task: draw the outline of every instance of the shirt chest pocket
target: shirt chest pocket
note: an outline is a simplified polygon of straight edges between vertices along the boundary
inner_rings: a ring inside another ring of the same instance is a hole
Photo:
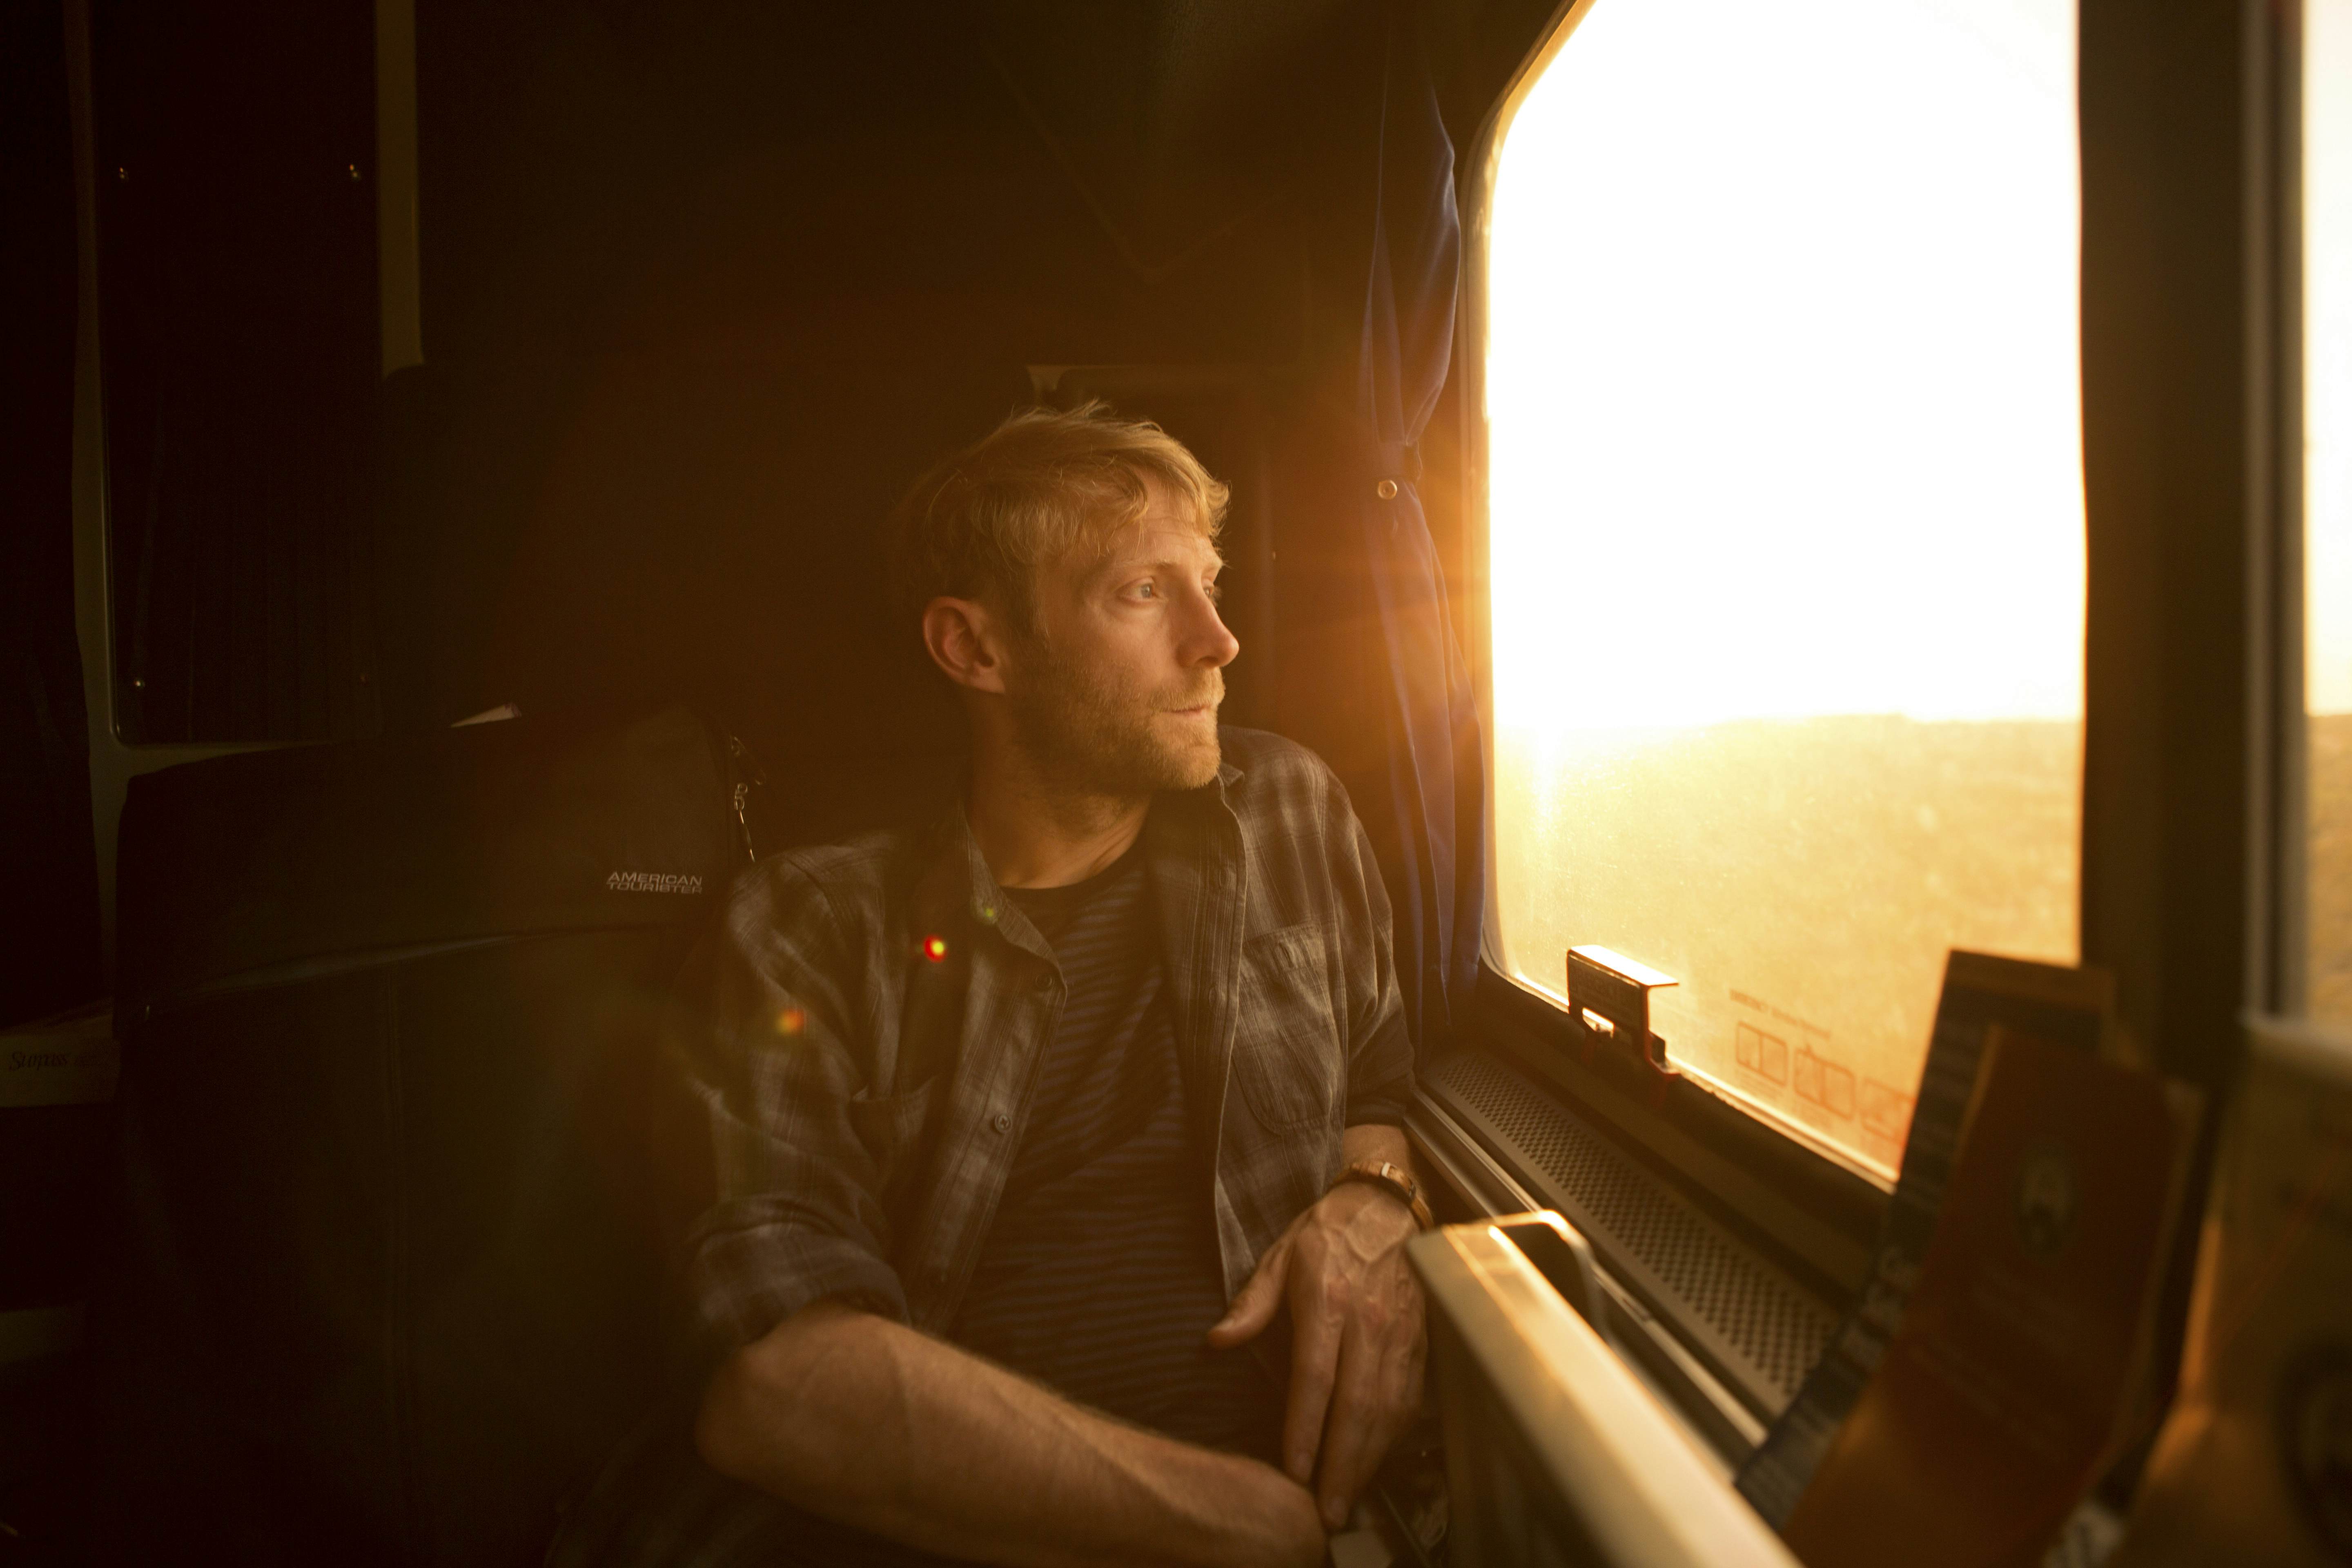
[[[1328,976],[1324,930],[1297,925],[1262,933],[1244,943],[1239,977],[1234,1073],[1252,1114],[1267,1128],[1286,1131],[1328,1123],[1343,1096],[1346,1056]]]
[[[874,1163],[879,1181],[879,1194],[887,1208],[898,1209],[908,1194],[912,1182],[920,1173],[929,1148],[928,1130],[938,1096],[939,1079],[935,1078],[909,1092],[884,1098],[863,1098],[847,1100],[844,1107],[850,1125]]]

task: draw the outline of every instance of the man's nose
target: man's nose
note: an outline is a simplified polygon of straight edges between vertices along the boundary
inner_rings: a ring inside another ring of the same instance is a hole
[[[1197,595],[1195,611],[1189,627],[1184,652],[1186,664],[1210,668],[1221,668],[1230,663],[1239,653],[1239,642],[1223,622],[1213,600],[1203,594]]]

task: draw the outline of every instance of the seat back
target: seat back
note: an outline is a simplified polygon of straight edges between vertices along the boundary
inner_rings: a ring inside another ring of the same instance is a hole
[[[121,865],[121,1225],[96,1326],[112,1394],[108,1558],[125,1563],[223,1560],[255,1565],[535,1563],[563,1504],[644,1408],[661,1374],[662,1234],[646,1140],[667,982],[746,855],[725,740],[683,711],[618,725],[517,721],[404,742],[240,755],[135,780],[124,816]]]

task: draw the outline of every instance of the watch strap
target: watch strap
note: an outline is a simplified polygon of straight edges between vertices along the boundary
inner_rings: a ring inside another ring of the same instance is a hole
[[[1412,1175],[1405,1169],[1388,1161],[1366,1159],[1347,1163],[1333,1178],[1331,1188],[1349,1183],[1361,1183],[1383,1188],[1407,1205],[1419,1229],[1425,1231],[1433,1228],[1433,1217]]]

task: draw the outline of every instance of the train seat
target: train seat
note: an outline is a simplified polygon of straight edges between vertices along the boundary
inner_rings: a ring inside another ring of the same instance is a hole
[[[136,781],[124,820],[119,1011],[121,1214],[93,1326],[109,1391],[108,1561],[486,1564],[536,1562],[562,1504],[643,1408],[661,1368],[662,1205],[647,1155],[657,1034],[670,977],[745,854],[726,738],[681,710],[615,724],[523,720],[395,742],[247,754],[186,765]]]

